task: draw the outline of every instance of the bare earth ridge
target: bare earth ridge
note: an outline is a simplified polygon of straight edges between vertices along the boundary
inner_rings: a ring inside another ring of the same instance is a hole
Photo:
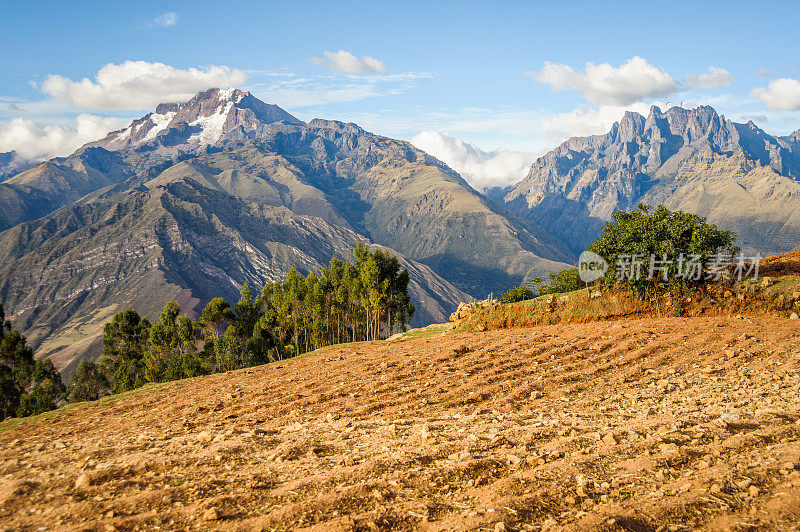
[[[800,520],[800,397],[798,390],[800,321],[775,317],[630,320],[458,334],[393,342],[350,344],[266,366],[154,386],[24,420],[0,423],[0,530],[14,530],[259,529],[372,530],[376,529],[481,530],[595,529],[599,530],[788,529]]]

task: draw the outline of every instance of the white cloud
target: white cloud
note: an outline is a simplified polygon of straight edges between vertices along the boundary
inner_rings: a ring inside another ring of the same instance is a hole
[[[505,186],[517,183],[526,175],[537,155],[531,153],[503,150],[485,151],[473,144],[437,131],[425,131],[416,135],[411,139],[411,143],[418,148],[434,156],[461,174],[474,188],[482,190],[488,187]]]
[[[401,94],[416,87],[418,80],[433,77],[428,73],[407,72],[399,74],[376,74],[353,77],[345,77],[330,75],[318,76],[307,78],[290,75],[270,75],[268,81],[253,83],[249,87],[253,94],[265,101],[276,104],[287,109],[317,107],[330,104],[351,102],[381,96]]]
[[[773,71],[768,69],[760,68],[755,71],[755,76],[762,77],[773,77],[777,74]]]
[[[88,114],[81,114],[76,117],[72,127],[57,125],[44,125],[22,117],[17,118],[4,122],[0,122],[0,152],[14,150],[21,156],[28,159],[41,159],[69,155],[84,144],[104,137],[109,131],[122,128],[130,123],[130,119],[104,117]]]
[[[641,57],[635,56],[617,68],[608,63],[596,64],[587,61],[584,72],[580,72],[568,65],[545,62],[541,71],[525,73],[536,80],[549,85],[556,91],[571,89],[579,92],[590,101],[597,104],[624,105],[636,102],[644,98],[665,96],[679,90],[679,84],[662,68],[654,66]]]
[[[379,60],[372,57],[366,56],[359,58],[350,52],[343,50],[336,52],[324,51],[324,58],[313,57],[308,60],[313,64],[325,67],[335,72],[351,74],[361,74],[368,73],[383,72],[387,70],[386,66]]]
[[[735,77],[726,69],[713,66],[710,66],[708,72],[702,74],[698,74],[687,76],[685,80],[688,89],[693,89],[697,88],[708,89],[726,87],[730,85]]]
[[[150,27],[171,27],[176,25],[178,21],[179,17],[176,12],[167,12],[156,17],[152,19],[148,25]]]
[[[78,107],[96,109],[125,109],[134,110],[149,109],[163,102],[181,102],[189,99],[198,92],[213,87],[221,87],[241,85],[247,81],[247,76],[243,71],[225,66],[212,65],[204,68],[191,68],[184,70],[160,63],[151,63],[143,61],[127,61],[121,64],[107,64],[99,70],[94,81],[87,78],[77,81],[58,75],[48,75],[42,84],[42,91],[55,98],[67,101]]]
[[[650,104],[639,102],[627,106],[603,105],[598,108],[579,108],[569,112],[551,115],[542,120],[542,128],[547,135],[554,140],[561,141],[577,136],[586,136],[604,134],[610,130],[614,122],[618,122],[623,116],[626,111],[634,111],[646,116],[649,112]],[[667,106],[661,106],[662,111]]]
[[[751,97],[762,101],[769,108],[775,110],[800,110],[800,82],[791,78],[781,78],[769,82],[767,88],[761,87],[754,88],[750,93]]]

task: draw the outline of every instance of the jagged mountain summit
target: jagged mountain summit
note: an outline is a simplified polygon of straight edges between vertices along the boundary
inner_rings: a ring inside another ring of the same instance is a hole
[[[578,252],[594,240],[614,211],[634,209],[639,203],[658,204],[703,215],[722,227],[735,230],[740,235],[739,244],[746,250],[770,254],[794,250],[800,243],[800,131],[785,137],[771,136],[751,122],[744,124],[733,122],[707,106],[690,109],[671,107],[666,112],[653,105],[647,117],[630,111],[604,135],[572,138],[536,161],[528,174],[503,200],[512,210],[568,243],[573,251]]]
[[[199,93],[186,103],[166,103],[158,105],[155,112],[133,121],[128,127],[108,134],[105,138],[87,145],[114,151],[139,148],[166,151],[176,149],[198,151],[216,143],[224,138],[262,135],[264,127],[277,122],[299,125],[304,123],[275,105],[267,104],[246,92],[233,88],[223,89],[212,89]]]
[[[321,267],[335,254],[346,259],[357,240],[383,246],[400,256],[411,273],[417,325],[443,320],[459,301],[498,292],[525,279],[562,268],[574,257],[563,243],[472,189],[454,170],[408,143],[372,134],[353,124],[318,119],[305,123],[243,91],[211,89],[182,104],[168,104],[68,156],[46,161],[0,184],[0,295],[16,326],[25,332],[40,355],[50,355],[62,369],[89,352],[96,354],[101,323],[129,304],[155,317],[166,299],[177,298],[186,310],[196,311],[214,295],[234,299],[242,282],[257,286],[282,278],[294,263],[304,272]]]

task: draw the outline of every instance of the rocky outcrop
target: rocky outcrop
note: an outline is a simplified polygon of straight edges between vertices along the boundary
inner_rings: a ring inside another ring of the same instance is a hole
[[[456,329],[467,321],[477,313],[488,309],[490,310],[500,306],[500,300],[490,297],[480,301],[461,302],[453,313],[449,317],[450,322],[449,329]],[[484,327],[479,330],[486,330]]]

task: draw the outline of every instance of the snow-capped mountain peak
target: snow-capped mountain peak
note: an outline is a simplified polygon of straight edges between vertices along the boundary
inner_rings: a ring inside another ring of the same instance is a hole
[[[90,144],[112,150],[147,147],[151,149],[179,149],[183,151],[195,151],[216,143],[227,134],[241,128],[245,133],[256,134],[263,128],[273,123],[302,124],[299,120],[275,105],[268,104],[254,97],[248,92],[231,87],[223,89],[215,88],[199,93],[185,103],[160,103],[154,112],[134,121],[125,129],[113,132],[101,140]]]

